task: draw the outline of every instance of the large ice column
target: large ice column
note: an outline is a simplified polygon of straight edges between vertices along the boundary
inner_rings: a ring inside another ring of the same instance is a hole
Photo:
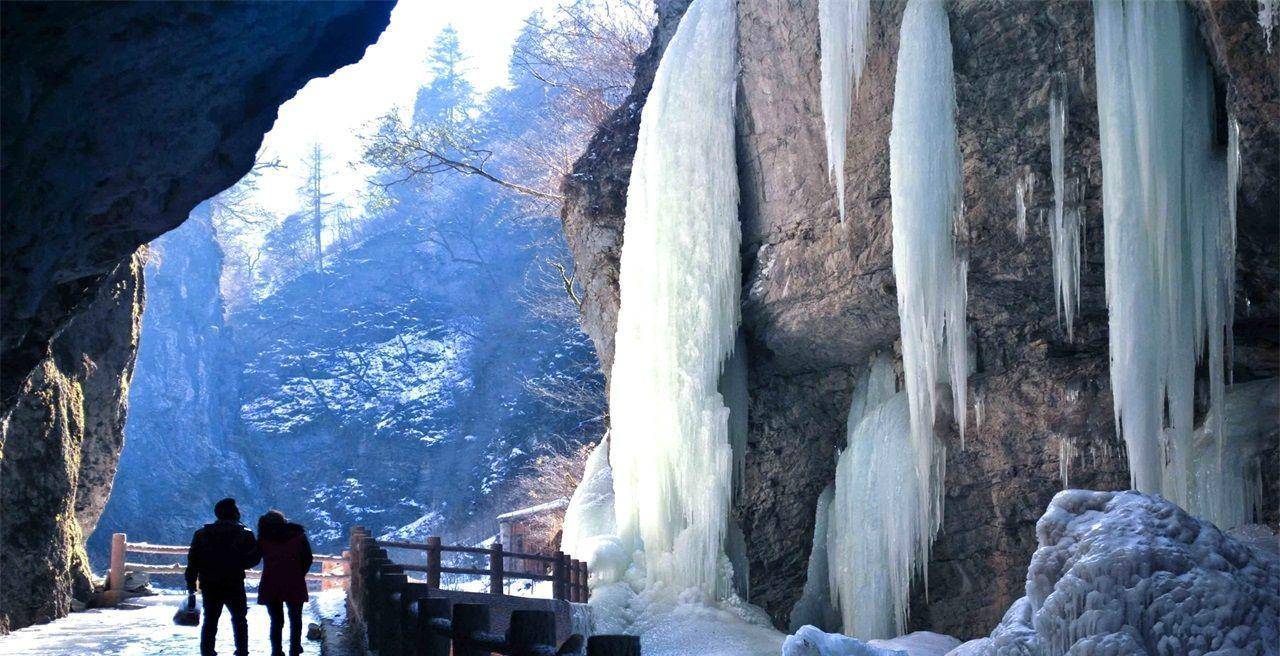
[[[957,250],[955,235],[962,211],[960,164],[955,118],[956,105],[948,17],[940,0],[911,0],[904,11],[901,28],[890,141],[890,187],[892,207],[893,266],[897,288],[905,386],[910,405],[912,448],[917,474],[923,481],[937,474],[933,429],[936,386],[943,378],[950,380],[954,413],[963,442],[966,413],[967,333],[965,312],[967,263]],[[923,499],[917,510],[921,524],[939,525],[941,518],[941,485],[933,499]]]
[[[1133,485],[1142,492],[1158,492],[1185,506],[1196,457],[1192,444],[1196,360],[1208,359],[1210,416],[1221,422],[1234,272],[1234,185],[1227,145],[1216,143],[1212,72],[1187,7],[1182,3],[1094,2],[1099,124],[1103,170],[1104,234],[1112,386],[1117,427],[1126,443]],[[1220,425],[1211,432],[1223,435]]]
[[[627,201],[620,275],[621,300],[610,389],[611,453],[618,534],[628,553],[642,552],[646,581],[722,597],[728,587],[722,564],[731,491],[732,455],[728,431],[729,411],[716,387],[733,346],[738,322],[740,274],[737,176],[734,147],[736,20],[732,0],[695,0],[684,16],[663,57],[643,111]]]
[[[818,6],[820,47],[821,99],[824,120],[828,170],[836,185],[838,206],[841,222],[845,216],[845,185],[844,168],[847,129],[854,93],[860,80],[865,60],[869,15],[869,0],[819,0]]]
[[[1056,305],[1059,320],[1064,323],[1068,339],[1072,339],[1075,314],[1079,303],[1081,236],[1081,215],[1078,205],[1078,191],[1068,194],[1068,187],[1073,185],[1065,178],[1065,138],[1068,95],[1064,79],[1060,77],[1055,80],[1049,101],[1051,173],[1054,189],[1054,213],[1050,232]],[[1072,205],[1067,204],[1069,194]]]
[[[839,454],[827,533],[827,549],[831,596],[839,609],[844,633],[862,639],[894,637],[904,632],[910,581],[914,572],[922,573],[937,526],[936,517],[919,512],[921,506],[929,507],[939,495],[942,448],[930,449],[934,460],[921,476],[911,455],[915,448],[907,394],[896,390],[896,378],[892,363],[885,355],[875,356],[856,386],[849,413],[846,449]]]

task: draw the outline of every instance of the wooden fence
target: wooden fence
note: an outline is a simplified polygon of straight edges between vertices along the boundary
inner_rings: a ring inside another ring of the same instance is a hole
[[[379,540],[378,545],[384,548],[426,551],[427,561],[426,565],[400,564],[405,571],[425,572],[427,576],[427,586],[439,590],[441,574],[462,574],[488,577],[490,594],[504,594],[504,586],[509,579],[521,579],[552,582],[552,598],[584,604],[588,596],[588,568],[586,563],[572,558],[562,552],[551,555],[534,554],[504,551],[501,543],[494,543],[489,548],[442,545],[440,537],[428,537],[425,543]],[[462,553],[487,556],[488,564],[486,569],[442,566],[442,556],[446,553]],[[550,572],[541,574],[507,570],[505,563],[506,559],[530,561],[544,564]]]
[[[164,545],[136,542],[128,542],[126,533],[115,533],[112,537],[110,567],[108,575],[108,590],[116,592],[116,597],[123,589],[125,573],[129,571],[161,574],[184,575],[185,565],[181,563],[160,564],[127,562],[128,553],[157,555],[186,556],[189,547],[178,545]],[[323,589],[344,585],[348,577],[348,562],[346,556],[316,554],[313,561],[321,567],[321,572],[309,572],[306,577],[310,581],[320,581]],[[256,579],[261,577],[261,569],[246,570],[246,579]]]
[[[511,609],[507,628],[504,633],[491,630],[491,610],[511,598],[500,593],[501,585],[490,588],[499,591],[489,595],[491,603],[455,603],[446,595],[448,592],[431,587],[430,583],[411,583],[405,573],[409,566],[395,563],[389,558],[387,548],[407,548],[396,542],[378,542],[362,527],[353,528],[350,551],[351,576],[348,590],[348,617],[357,630],[363,630],[370,648],[382,656],[487,656],[493,653],[513,656],[640,656],[639,638],[635,636],[593,636],[585,640],[581,634],[570,635],[562,641],[557,638],[557,613],[552,610]],[[501,547],[479,551],[499,554],[486,572],[493,573],[493,563],[511,555],[501,552]],[[566,599],[536,600],[565,607]],[[444,568],[438,565],[431,571],[448,573],[453,568]],[[430,548],[438,554],[446,549],[436,543]]]

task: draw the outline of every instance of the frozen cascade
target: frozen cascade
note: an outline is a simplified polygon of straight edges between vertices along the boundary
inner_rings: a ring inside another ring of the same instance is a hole
[[[1234,276],[1234,167],[1227,149],[1214,142],[1214,93],[1211,69],[1188,9],[1181,3],[1094,2],[1096,59],[1103,180],[1106,279],[1112,384],[1117,427],[1127,446],[1133,485],[1143,492],[1160,493],[1182,505],[1187,505],[1190,480],[1197,465],[1192,442],[1195,368],[1198,360],[1208,359],[1210,413],[1216,425],[1222,422]],[[1220,425],[1209,427],[1213,435],[1224,435]]]
[[[938,523],[934,515],[919,511],[940,497],[943,450],[933,443],[933,432],[927,433],[932,461],[922,472],[907,454],[915,450],[907,393],[896,390],[896,376],[888,356],[876,355],[857,384],[850,407],[846,448],[838,458],[827,536],[827,549],[831,596],[840,611],[844,633],[861,639],[886,638],[900,635],[904,629],[911,576],[916,572],[922,573]]]
[[[582,478],[566,509],[562,532],[561,551],[588,562],[591,587],[621,579],[625,566],[625,559],[617,545],[612,472],[609,464],[610,452],[610,437],[606,436],[593,450],[586,461]]]
[[[1067,93],[1064,79],[1055,79],[1049,103],[1051,172],[1054,188],[1054,213],[1050,232],[1056,305],[1059,320],[1064,323],[1068,339],[1073,339],[1073,325],[1080,294],[1081,216],[1078,206],[1078,192],[1069,194],[1064,170]],[[1067,207],[1068,195],[1072,203],[1071,207]]]
[[[789,619],[789,628],[794,633],[807,624],[815,626],[827,632],[837,632],[840,626],[840,618],[832,603],[829,586],[828,531],[830,510],[834,492],[832,485],[828,485],[821,493],[816,504],[814,533],[805,582],[801,596],[792,609]]]
[[[819,0],[820,69],[821,75],[820,92],[824,120],[828,171],[836,185],[838,206],[841,222],[845,216],[845,185],[844,168],[847,127],[855,91],[860,80],[865,60],[869,15],[869,0]]]
[[[1193,440],[1193,473],[1186,510],[1211,522],[1223,530],[1239,527],[1256,521],[1257,513],[1262,504],[1261,455],[1269,445],[1274,445],[1280,437],[1275,418],[1280,415],[1280,379],[1272,378],[1235,384],[1228,390],[1221,408],[1225,415],[1220,423],[1213,414],[1217,409],[1211,410],[1204,427],[1196,430]],[[1220,436],[1212,432],[1214,425],[1224,431]]]
[[[676,590],[694,588],[716,599],[728,593],[724,547],[731,494],[732,458],[728,425],[730,412],[717,388],[724,365],[733,348],[738,322],[740,285],[738,197],[734,144],[736,57],[735,11],[730,0],[696,0],[685,14],[660,63],[643,112],[628,193],[620,274],[621,299],[609,398],[612,430],[611,454],[618,538],[635,565],[643,565],[645,585],[661,584]]]
[[[906,451],[914,455],[914,478],[920,498],[911,507],[910,531],[895,531],[885,535],[910,535],[915,541],[905,543],[903,552],[922,560],[942,519],[942,471],[945,460],[934,437],[933,426],[937,383],[950,380],[954,413],[963,445],[966,419],[967,333],[965,313],[967,262],[957,251],[955,239],[962,213],[960,166],[955,119],[956,106],[948,16],[938,0],[911,0],[903,13],[890,138],[890,188],[892,208],[892,257],[897,289],[906,398],[910,413],[910,442]],[[899,622],[905,602],[906,570],[897,568],[894,590],[904,591],[895,602]],[[846,632],[852,627],[846,614]]]

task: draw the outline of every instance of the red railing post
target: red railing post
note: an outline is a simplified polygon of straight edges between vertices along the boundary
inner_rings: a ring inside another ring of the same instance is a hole
[[[503,594],[504,577],[502,544],[499,542],[494,542],[490,548],[489,561],[490,559],[490,594],[499,595]]]

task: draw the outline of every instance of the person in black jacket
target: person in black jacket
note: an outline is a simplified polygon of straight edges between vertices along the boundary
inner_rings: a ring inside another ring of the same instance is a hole
[[[185,575],[188,590],[194,595],[198,585],[203,597],[204,620],[201,632],[200,649],[202,656],[216,656],[215,643],[218,622],[224,605],[231,617],[236,656],[248,656],[247,600],[244,585],[245,571],[258,563],[261,558],[261,552],[254,534],[240,522],[240,513],[233,498],[225,498],[215,504],[214,511],[217,521],[206,525],[195,532],[189,550]]]

